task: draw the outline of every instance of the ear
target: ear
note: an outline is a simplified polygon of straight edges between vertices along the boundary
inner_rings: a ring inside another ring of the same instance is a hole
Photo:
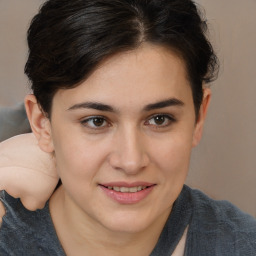
[[[195,128],[193,138],[193,147],[197,146],[199,143],[201,139],[203,131],[203,128],[209,105],[211,97],[211,90],[208,88],[204,88],[203,93],[203,100],[199,110],[198,117]]]
[[[46,115],[42,110],[39,104],[38,104],[35,96],[31,94],[32,95],[27,95],[25,98],[25,106],[27,114],[30,124],[32,130],[38,141],[38,144],[41,150],[48,153],[52,153],[54,150],[51,134],[51,124],[49,119]]]

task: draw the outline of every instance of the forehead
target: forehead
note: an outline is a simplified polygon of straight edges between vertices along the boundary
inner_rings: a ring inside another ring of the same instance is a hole
[[[163,47],[150,45],[144,45],[137,49],[117,54],[105,60],[83,83],[72,89],[58,91],[54,98],[55,102],[63,102],[67,105],[77,104],[86,100],[95,101],[111,104],[115,104],[119,107],[128,107],[148,104],[160,100],[173,97],[183,99],[187,97],[191,98],[192,94],[189,82],[187,78],[184,61],[173,52]]]

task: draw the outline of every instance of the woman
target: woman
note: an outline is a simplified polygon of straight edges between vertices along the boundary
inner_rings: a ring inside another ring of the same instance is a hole
[[[3,192],[1,197],[6,211],[0,231],[0,255],[171,255],[183,237],[185,241],[184,255],[255,255],[256,221],[227,202],[216,202],[205,195],[184,185],[189,166],[191,149],[199,143],[211,95],[210,90],[203,85],[213,79],[216,66],[216,57],[205,35],[207,25],[201,19],[194,3],[188,0],[119,0],[115,1],[49,0],[44,4],[39,13],[33,20],[28,33],[29,55],[25,70],[32,83],[33,95],[28,95],[25,101],[26,109],[32,130],[42,151],[52,154],[62,183],[53,194],[44,209],[33,212],[27,211],[18,200]]]

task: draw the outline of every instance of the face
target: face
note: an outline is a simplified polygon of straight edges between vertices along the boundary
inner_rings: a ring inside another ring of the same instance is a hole
[[[191,151],[192,147],[198,142],[198,125],[195,121],[195,115],[191,88],[186,73],[183,61],[173,53],[164,48],[145,45],[136,50],[119,54],[106,60],[89,78],[76,88],[58,91],[53,100],[51,123],[51,138],[55,153],[58,173],[62,180],[66,202],[70,206],[91,222],[113,231],[135,232],[143,230],[170,213],[173,204],[182,189],[188,171]]]

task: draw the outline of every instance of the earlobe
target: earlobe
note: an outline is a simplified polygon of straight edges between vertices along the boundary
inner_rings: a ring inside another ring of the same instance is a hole
[[[30,124],[32,130],[38,141],[39,146],[44,152],[51,153],[54,151],[51,134],[51,127],[49,118],[47,117],[40,107],[34,95],[30,94],[25,97],[25,106],[27,114]]]
[[[207,115],[207,113],[211,98],[211,90],[208,88],[204,88],[204,92],[202,104],[201,104],[198,116],[198,119],[195,128],[193,138],[193,147],[197,146],[198,145],[200,141],[202,136],[204,123]]]

